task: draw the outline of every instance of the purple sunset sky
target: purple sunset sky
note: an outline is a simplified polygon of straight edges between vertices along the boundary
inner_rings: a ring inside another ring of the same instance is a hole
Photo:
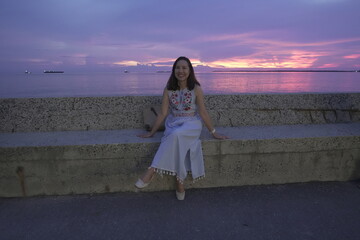
[[[162,0],[136,0],[132,1],[118,0],[33,0],[1,0],[0,5],[0,72],[29,70],[34,72],[49,69],[72,71],[117,71],[125,68],[140,69],[155,67],[168,69],[177,57],[184,55],[190,58],[194,64],[218,68],[311,68],[334,69],[360,69],[360,0],[352,0],[189,0],[178,1]]]

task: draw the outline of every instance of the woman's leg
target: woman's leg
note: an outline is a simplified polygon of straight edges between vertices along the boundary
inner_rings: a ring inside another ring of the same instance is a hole
[[[176,182],[176,196],[178,200],[184,200],[185,198],[185,190],[183,182],[182,184],[178,179]]]
[[[149,183],[152,179],[155,173],[155,169],[151,167],[147,169],[147,170],[141,179],[144,183]]]
[[[182,184],[178,179],[176,182],[176,191],[180,193],[184,192],[185,190],[183,182]]]

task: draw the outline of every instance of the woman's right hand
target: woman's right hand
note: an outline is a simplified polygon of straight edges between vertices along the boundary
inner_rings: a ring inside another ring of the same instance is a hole
[[[143,134],[139,134],[136,136],[143,138],[149,138],[153,136],[154,135],[150,133],[147,133]]]
[[[212,135],[215,139],[222,140],[228,139],[230,138],[224,135],[219,134],[215,132],[215,133],[212,134]]]

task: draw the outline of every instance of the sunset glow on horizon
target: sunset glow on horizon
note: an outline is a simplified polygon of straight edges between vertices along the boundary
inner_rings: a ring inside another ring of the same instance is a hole
[[[134,71],[153,70],[170,70],[176,57],[185,56],[190,58],[195,67],[210,71],[216,69],[329,69],[360,70],[360,13],[360,1],[356,0],[263,0],[249,1],[225,0],[221,2],[208,0],[174,2],[163,0],[115,1],[98,1],[94,0],[74,1],[64,1],[46,0],[32,1],[20,0],[18,1],[1,1],[0,6],[0,72],[20,72],[26,69],[37,71],[44,69],[59,69],[69,71],[121,71],[129,68]]]

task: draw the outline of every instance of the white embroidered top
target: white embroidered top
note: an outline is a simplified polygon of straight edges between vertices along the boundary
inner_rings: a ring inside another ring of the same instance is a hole
[[[196,112],[197,108],[196,103],[196,95],[194,91],[195,90],[190,90],[186,88],[182,90],[170,91],[168,92],[169,98],[170,111],[172,115],[181,117],[182,116],[194,116]]]

